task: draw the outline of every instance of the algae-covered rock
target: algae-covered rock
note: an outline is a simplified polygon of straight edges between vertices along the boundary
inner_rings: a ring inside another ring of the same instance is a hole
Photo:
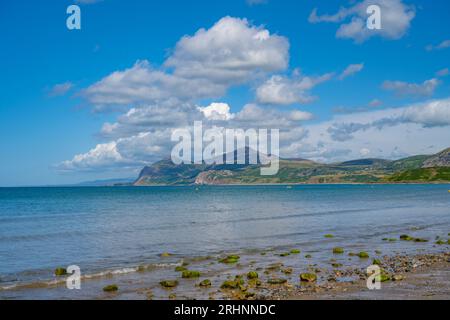
[[[381,265],[381,261],[378,259],[373,259],[373,260],[372,264],[375,265]]]
[[[404,276],[402,275],[394,275],[392,278],[393,281],[400,281],[404,280]]]
[[[421,243],[428,242],[428,240],[427,239],[419,238],[414,238],[414,242],[420,242]]]
[[[340,247],[337,247],[333,248],[333,253],[336,254],[342,254],[344,253],[344,249]]]
[[[250,279],[257,279],[259,277],[258,273],[254,271],[251,271],[247,273],[247,278]]]
[[[439,240],[434,243],[438,245],[442,245],[446,244],[446,242],[442,240]]]
[[[239,285],[238,281],[232,280],[227,280],[223,282],[221,286],[222,289],[235,289],[239,288],[240,283]]]
[[[110,285],[106,286],[103,289],[104,292],[114,292],[118,291],[119,287],[115,284]]]
[[[162,252],[160,256],[163,257],[169,257],[172,255],[170,253],[166,252],[163,253]]]
[[[300,254],[301,252],[301,251],[297,249],[293,249],[289,252],[292,254]]]
[[[356,256],[359,254],[352,252],[351,252],[347,255],[350,256]]]
[[[220,261],[218,262],[228,264],[233,264],[238,262],[240,258],[240,256],[236,255],[230,255],[226,257],[218,260]]]
[[[314,282],[318,279],[317,278],[316,274],[310,273],[303,273],[301,274],[300,275],[300,280],[303,282]]]
[[[335,268],[339,268],[343,266],[343,264],[339,263],[332,263],[332,266]]]
[[[141,265],[137,267],[137,272],[145,272],[147,269],[147,267],[143,265]]]
[[[327,234],[323,236],[326,238],[334,238],[334,235],[330,234]]]
[[[359,254],[358,252],[358,257],[361,258],[369,258],[369,254],[366,252],[360,252]]]
[[[285,274],[291,274],[293,273],[293,269],[291,268],[284,268],[286,269],[282,269],[281,272]]]
[[[178,281],[176,280],[164,280],[160,282],[160,285],[163,287],[168,288],[172,288],[177,286],[178,285]]]
[[[170,299],[168,300],[175,300],[177,296],[175,295],[177,294],[171,293],[173,294],[169,294],[168,298]]]
[[[200,288],[201,287],[210,287],[211,285],[211,281],[208,279],[206,279],[202,281],[199,283]]]
[[[306,255],[305,256],[306,259],[311,259],[312,257],[312,255],[308,254]]]
[[[185,270],[182,273],[182,278],[196,278],[200,277],[201,273],[197,271]]]
[[[391,278],[388,274],[384,273],[382,273],[378,276],[379,280],[379,281],[384,282],[391,280]]]
[[[290,253],[289,252],[285,252],[278,255],[281,257],[285,257],[290,255]]]
[[[177,266],[176,268],[175,266],[175,271],[178,272],[182,272],[187,270],[188,269],[184,266]]]
[[[67,271],[66,268],[59,267],[55,269],[54,274],[57,276],[62,276],[67,275]]]
[[[275,285],[285,284],[287,281],[286,279],[282,278],[271,278],[270,280],[269,278],[267,282],[270,284]]]
[[[407,241],[413,241],[414,239],[414,238],[408,235],[405,234],[400,236],[400,240]]]

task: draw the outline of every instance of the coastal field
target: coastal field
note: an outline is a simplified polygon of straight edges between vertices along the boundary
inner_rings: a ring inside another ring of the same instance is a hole
[[[182,187],[0,188],[0,299],[312,299],[352,299],[413,298],[450,299],[450,288],[448,283],[450,240],[450,184],[407,185],[188,186]],[[63,270],[70,265],[78,265],[81,270],[81,290],[67,290]],[[378,264],[382,270],[382,290],[368,290],[366,286],[367,266]]]

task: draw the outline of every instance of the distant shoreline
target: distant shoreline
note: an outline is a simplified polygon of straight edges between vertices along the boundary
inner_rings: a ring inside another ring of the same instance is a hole
[[[96,186],[70,185],[55,185],[45,186],[47,185],[39,186],[0,186],[0,189],[17,188],[110,188],[133,187],[139,188],[152,187],[194,187],[217,186],[225,187],[230,186],[230,187],[237,186],[317,186],[336,185],[334,186],[343,185],[390,185],[450,185],[450,181],[444,181],[440,182],[376,182],[368,183],[370,182],[360,183],[281,183],[251,184],[247,183],[233,184],[159,184],[137,185],[132,184],[128,185],[100,185]]]

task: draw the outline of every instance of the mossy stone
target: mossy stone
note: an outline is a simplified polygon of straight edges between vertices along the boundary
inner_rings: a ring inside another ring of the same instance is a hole
[[[288,252],[283,253],[279,254],[280,257],[285,257],[290,255],[290,253]]]
[[[323,236],[326,238],[334,238],[334,235],[330,234],[327,234]]]
[[[282,269],[281,272],[283,272],[285,274],[291,274],[293,273],[293,269],[291,268],[284,268],[286,269]]]
[[[413,241],[414,239],[414,238],[410,236],[405,234],[406,235],[401,235],[400,238],[400,240],[407,241]]]
[[[446,244],[446,242],[442,240],[439,240],[434,243],[438,245],[442,245]]]
[[[187,268],[183,266],[177,266],[176,268],[175,266],[175,271],[178,272],[182,272],[187,270]]]
[[[201,287],[210,287],[211,285],[211,281],[208,279],[206,279],[202,281],[199,283],[200,288]]]
[[[286,279],[282,278],[271,278],[270,280],[269,278],[267,282],[270,284],[275,285],[285,284],[287,281]]]
[[[197,271],[185,270],[182,273],[182,278],[196,278],[200,277],[201,273]]]
[[[366,252],[360,252],[358,255],[359,258],[364,258],[362,259],[366,258],[369,258],[369,254]]]
[[[259,277],[258,273],[254,271],[251,271],[247,273],[247,278],[250,279],[255,279],[259,278]]]
[[[304,273],[300,274],[300,280],[303,282],[315,282],[317,279],[317,275],[312,273]]]
[[[301,252],[301,251],[297,249],[293,249],[289,252],[292,254],[300,254]]]
[[[387,274],[382,272],[378,277],[381,282],[386,282],[391,280],[391,277]]]
[[[160,282],[160,285],[163,287],[168,288],[172,288],[177,286],[178,285],[178,281],[176,280],[164,280]]]
[[[342,254],[344,253],[344,249],[340,247],[337,247],[333,248],[333,253],[336,254]]]
[[[59,267],[55,269],[54,274],[57,276],[62,276],[67,275],[67,271],[66,268]]]
[[[392,278],[393,281],[400,281],[404,280],[404,276],[402,275],[394,275]]]
[[[381,265],[381,261],[378,259],[373,259],[373,260],[372,264],[375,265]]]
[[[239,261],[240,257],[241,256],[235,255],[230,255],[226,257],[219,260],[220,263],[231,264],[237,263]]]
[[[103,289],[104,292],[114,292],[118,291],[119,288],[118,287],[116,284],[112,284],[112,285],[105,286]]]
[[[227,280],[223,282],[221,286],[222,289],[235,289],[239,288],[240,283],[238,281],[232,280]]]

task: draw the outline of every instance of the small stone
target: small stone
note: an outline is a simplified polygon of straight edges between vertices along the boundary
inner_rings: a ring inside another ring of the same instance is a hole
[[[199,283],[200,288],[201,287],[210,287],[211,285],[211,281],[208,279],[206,279],[202,281]]]
[[[293,269],[291,268],[285,268],[287,269],[282,269],[281,271],[286,274],[292,274],[293,273]]]
[[[287,282],[287,280],[282,278],[272,278],[267,281],[270,284],[274,285],[278,285],[283,284]]]
[[[293,249],[289,252],[292,254],[300,254],[301,252],[301,251],[297,249]]]
[[[365,258],[369,258],[369,254],[366,252],[360,252],[358,255],[358,257],[363,259]]]
[[[250,279],[257,279],[259,277],[258,273],[254,271],[251,271],[247,273],[247,278]]]
[[[303,282],[315,282],[317,280],[317,276],[315,274],[309,273],[303,273],[301,274],[300,275],[300,280]]]
[[[55,269],[54,274],[57,276],[62,276],[67,275],[67,271],[66,268],[59,267]]]
[[[344,249],[340,247],[337,247],[333,248],[333,253],[336,254],[342,254],[344,253]]]
[[[381,261],[378,259],[373,259],[373,260],[372,264],[375,265],[381,265]]]
[[[414,239],[414,238],[408,235],[401,235],[400,238],[400,240],[407,241],[413,241]]]
[[[290,253],[288,252],[283,253],[279,254],[280,257],[285,257],[290,255]]]
[[[309,254],[308,254],[306,255],[305,256],[306,259],[310,259],[313,257]]]
[[[402,275],[397,274],[399,275],[394,275],[392,278],[393,281],[400,281],[404,280],[404,276]]]
[[[197,278],[201,276],[200,272],[196,271],[195,271],[186,270],[182,272],[182,278]]]
[[[178,285],[178,281],[176,280],[164,280],[160,282],[160,285],[163,287],[168,288],[172,288],[177,286]]]
[[[241,256],[235,255],[231,255],[219,260],[220,263],[231,264],[237,263],[239,261],[240,257]]]
[[[175,269],[176,272],[182,272],[187,270],[187,268],[183,266],[177,266]]]
[[[104,292],[114,292],[118,291],[119,288],[118,287],[116,284],[112,284],[112,285],[105,286],[103,289]]]

